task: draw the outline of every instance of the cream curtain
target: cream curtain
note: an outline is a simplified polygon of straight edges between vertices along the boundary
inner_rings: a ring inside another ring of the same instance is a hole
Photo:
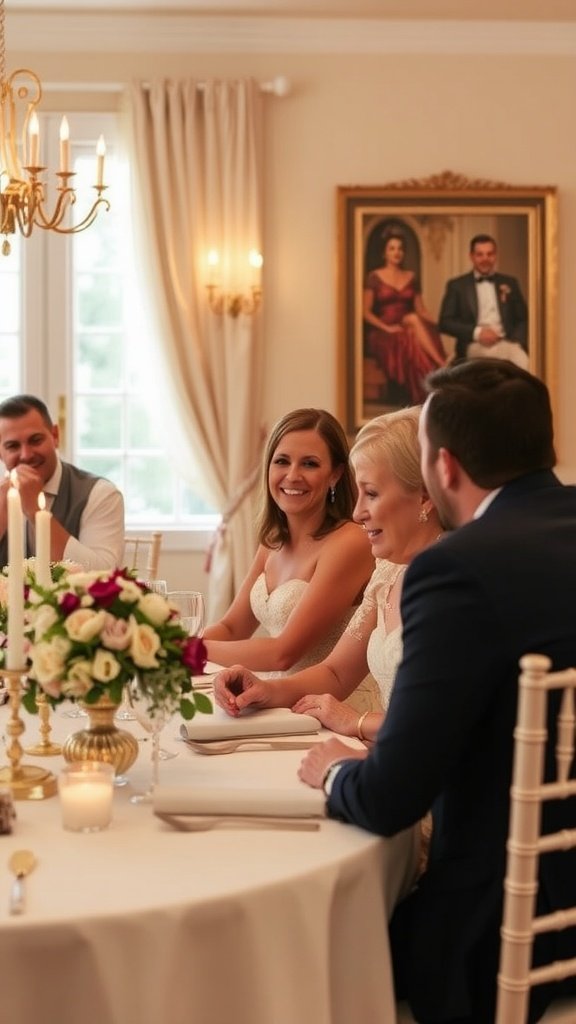
[[[219,251],[218,283],[226,289],[249,291],[254,272],[247,263],[250,249],[262,250],[262,94],[255,80],[198,82],[191,79],[136,83],[131,87],[127,103],[138,272],[148,294],[149,306],[160,348],[154,372],[155,386],[163,397],[163,420],[170,443],[167,449],[184,477],[193,480],[193,468],[200,467],[204,492],[213,505],[224,512],[225,528],[220,530],[212,552],[207,616],[211,622],[227,608],[254,555],[254,484],[261,453],[261,404],[262,342],[259,316],[215,314],[207,307],[208,251]]]

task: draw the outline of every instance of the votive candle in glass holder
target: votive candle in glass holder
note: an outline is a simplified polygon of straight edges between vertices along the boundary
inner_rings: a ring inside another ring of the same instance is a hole
[[[68,763],[60,773],[58,783],[63,827],[68,830],[83,832],[95,832],[107,828],[111,821],[114,786],[114,766],[105,763],[90,761]]]

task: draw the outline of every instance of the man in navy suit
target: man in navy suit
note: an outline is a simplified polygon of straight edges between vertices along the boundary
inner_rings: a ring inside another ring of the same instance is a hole
[[[497,250],[496,242],[490,235],[478,234],[471,239],[469,248],[473,271],[448,281],[439,316],[439,329],[443,333],[456,338],[455,358],[488,357],[507,358],[524,368],[528,369],[527,340],[527,306],[516,278],[496,272]]]
[[[404,650],[388,712],[375,743],[364,760],[350,760],[351,749],[335,738],[313,748],[303,760],[299,774],[308,784],[326,789],[328,815],[389,837],[419,821],[431,808],[434,829],[427,868],[411,894],[398,906],[390,928],[398,994],[407,998],[420,1024],[493,1024],[503,895],[519,659],[529,651],[549,655],[556,670],[576,665],[576,488],[562,485],[551,469],[555,463],[551,410],[547,389],[539,379],[505,360],[474,359],[434,372],[428,379],[428,395],[421,417],[422,468],[427,487],[450,533],[415,558],[406,571],[401,607]],[[547,854],[540,859],[538,902],[547,912],[576,903],[576,851]],[[576,928],[537,939],[534,962],[576,955]],[[576,827],[576,798],[549,804],[544,821],[545,831]],[[550,987],[534,989],[530,1021],[537,1021],[551,996]],[[550,714],[547,777],[551,777],[556,729]]]

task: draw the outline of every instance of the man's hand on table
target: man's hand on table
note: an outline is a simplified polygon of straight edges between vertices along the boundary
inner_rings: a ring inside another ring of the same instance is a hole
[[[329,767],[336,762],[348,759],[365,759],[367,751],[352,748],[338,739],[334,738],[325,742],[314,744],[303,758],[298,773],[299,778],[313,788],[322,788],[323,782]]]

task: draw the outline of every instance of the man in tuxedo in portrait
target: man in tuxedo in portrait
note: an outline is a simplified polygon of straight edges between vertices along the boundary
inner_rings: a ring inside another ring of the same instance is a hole
[[[506,358],[528,370],[527,337],[527,306],[516,278],[496,272],[497,248],[495,240],[488,234],[478,234],[471,239],[470,246],[471,271],[448,281],[441,306],[438,323],[440,332],[456,338],[455,359],[478,357]]]
[[[576,487],[563,485],[553,472],[555,459],[550,401],[545,383],[507,360],[472,359],[436,371],[427,378],[428,395],[420,419],[422,469],[427,488],[449,533],[412,560],[406,572],[401,603],[404,648],[388,711],[375,742],[364,759],[336,738],[314,746],[301,762],[300,775],[306,783],[326,790],[328,815],[388,837],[418,823],[432,809],[433,829],[427,867],[408,897],[397,906],[390,928],[398,998],[407,998],[419,1024],[494,1024],[495,1005],[520,657],[529,652],[547,655],[556,671],[576,664]],[[550,912],[576,904],[576,850],[542,855],[539,865],[538,907]],[[536,938],[534,963],[576,956],[576,928],[570,928]],[[576,828],[576,797],[550,803],[544,817],[545,831]],[[530,1022],[539,1020],[545,1006],[558,992],[558,985],[537,986],[532,993]],[[556,734],[555,718],[550,711],[545,776],[552,777]]]

